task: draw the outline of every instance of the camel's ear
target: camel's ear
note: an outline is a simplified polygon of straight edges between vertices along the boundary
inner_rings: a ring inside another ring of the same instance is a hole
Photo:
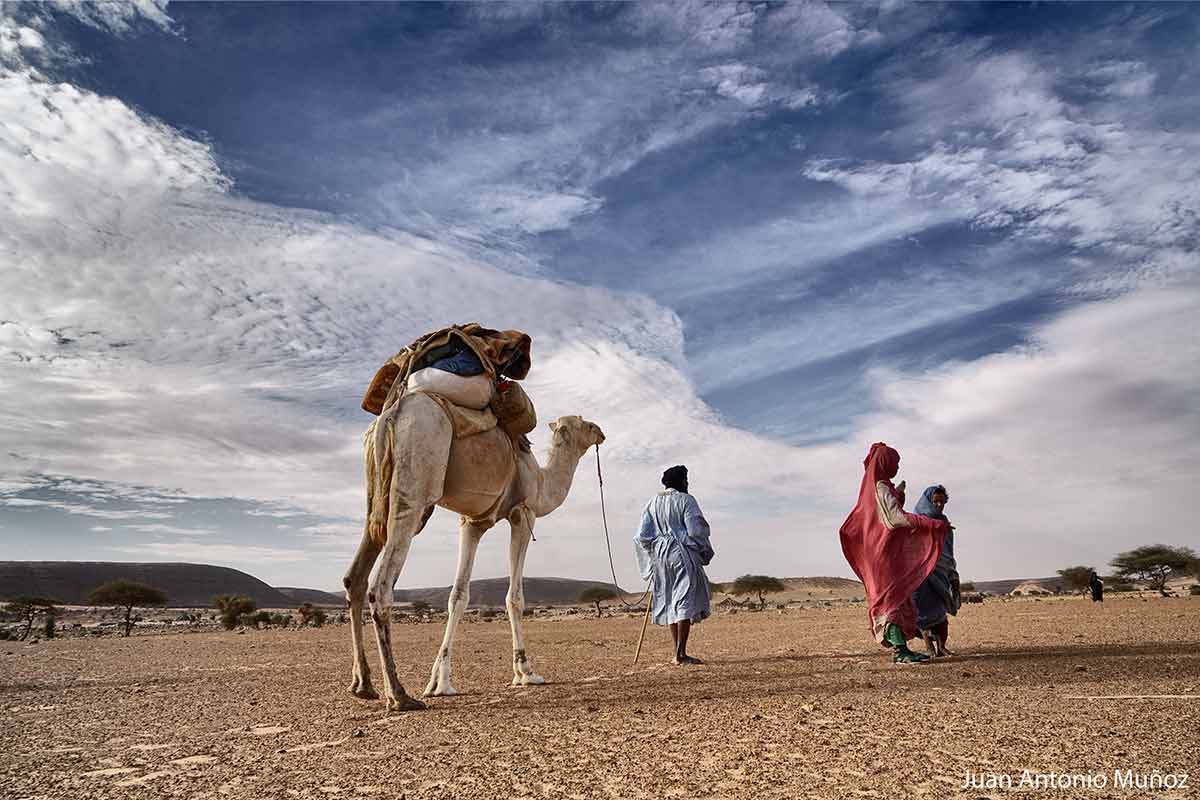
[[[552,421],[548,423],[548,425],[552,432],[556,432],[558,428],[558,421]]]

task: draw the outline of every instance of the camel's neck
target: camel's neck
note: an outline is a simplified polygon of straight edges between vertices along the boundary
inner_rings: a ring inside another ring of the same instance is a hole
[[[536,516],[541,517],[553,512],[564,502],[570,490],[578,463],[586,451],[570,446],[555,446],[551,450],[546,466],[540,469],[540,474],[538,496],[533,510]]]

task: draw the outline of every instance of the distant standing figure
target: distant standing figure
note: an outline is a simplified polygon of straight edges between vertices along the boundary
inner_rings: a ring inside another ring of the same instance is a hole
[[[712,611],[709,582],[703,567],[709,564],[714,554],[710,541],[710,529],[694,497],[689,494],[687,467],[680,465],[666,470],[661,478],[665,489],[650,500],[644,511],[635,543],[642,579],[652,579],[652,618],[655,625],[670,625],[675,648],[673,663],[679,665],[704,663],[686,652],[691,625],[708,617]]]
[[[941,553],[945,533],[952,529],[948,522],[903,511],[905,482],[895,486],[891,480],[898,473],[900,457],[897,451],[881,442],[873,444],[864,462],[865,471],[856,505],[839,530],[844,556],[864,585],[867,597],[869,625],[880,646],[894,648],[894,662],[909,663],[927,661],[928,656],[910,651],[906,642],[918,633],[913,593],[933,570]]]
[[[961,605],[960,582],[954,554],[954,533],[949,531],[945,535],[941,552],[934,569],[913,595],[917,611],[917,625],[930,653],[936,657],[951,655],[946,646],[948,638],[948,615],[956,615]],[[944,486],[936,485],[927,488],[914,508],[914,513],[937,520],[948,521],[943,511],[948,500],[948,493]]]
[[[1102,580],[1095,571],[1091,571],[1089,583],[1091,594],[1092,602],[1103,602],[1103,591],[1104,585]]]

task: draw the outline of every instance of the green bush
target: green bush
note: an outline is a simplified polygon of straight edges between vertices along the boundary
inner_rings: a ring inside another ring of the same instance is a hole
[[[315,627],[322,627],[328,617],[323,609],[308,602],[304,602],[297,610],[300,618],[300,627],[310,626]]]
[[[256,601],[249,597],[234,595],[222,595],[214,598],[214,605],[218,611],[222,626],[227,630],[232,630],[236,628],[241,620],[247,615],[253,614],[257,608]]]
[[[1189,591],[1191,595],[1200,595],[1200,584],[1194,584],[1189,587]]]

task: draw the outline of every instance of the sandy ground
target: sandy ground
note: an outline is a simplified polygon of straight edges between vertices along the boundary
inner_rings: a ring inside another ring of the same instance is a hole
[[[1200,598],[1111,600],[1100,606],[1076,599],[996,601],[966,607],[953,624],[951,646],[962,655],[925,666],[894,666],[867,636],[862,606],[719,615],[696,629],[693,651],[709,661],[702,668],[665,666],[666,631],[651,629],[648,660],[629,668],[640,620],[631,617],[530,619],[526,631],[534,666],[552,682],[541,688],[511,689],[507,621],[463,624],[453,680],[461,696],[434,700],[425,712],[386,716],[380,704],[350,697],[348,628],[61,639],[33,645],[0,641],[0,792],[2,798],[315,798],[319,797],[444,798],[899,797],[1200,797]],[[1108,787],[1055,790],[959,789],[969,773],[1011,775],[1016,788],[1024,770],[1105,776]],[[441,632],[439,625],[405,624],[395,628],[403,680],[411,692],[422,690]],[[1113,769],[1189,775],[1186,791],[1113,787]]]

